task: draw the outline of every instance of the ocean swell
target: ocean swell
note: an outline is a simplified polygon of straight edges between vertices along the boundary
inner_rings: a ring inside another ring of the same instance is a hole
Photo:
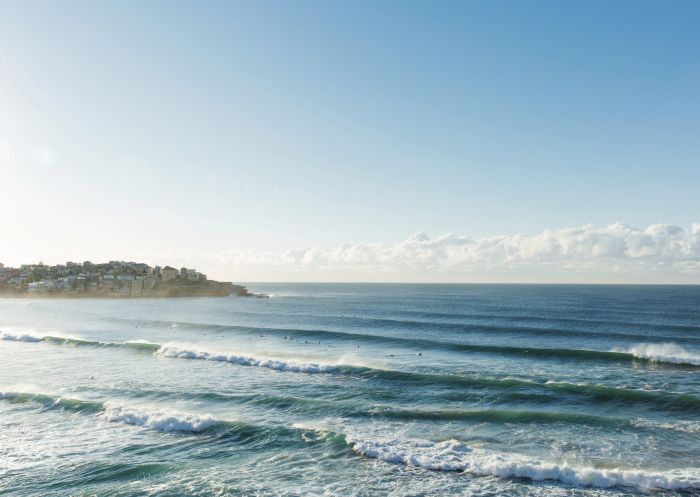
[[[517,378],[502,378],[473,375],[416,372],[343,364],[308,363],[230,353],[221,353],[199,350],[171,343],[162,345],[143,341],[111,342],[90,341],[76,338],[53,336],[39,337],[27,334],[0,333],[0,339],[27,342],[39,342],[80,347],[124,348],[170,358],[193,359],[227,363],[236,365],[261,367],[278,371],[304,373],[331,373],[356,376],[363,379],[428,386],[439,385],[485,390],[495,389],[514,392],[519,391],[537,396],[534,390],[559,394],[563,393],[587,398],[596,402],[632,403],[659,407],[665,410],[684,411],[697,411],[700,407],[700,398],[694,395],[664,391],[651,391],[588,383],[576,383],[552,380],[543,382]],[[700,366],[700,357],[674,344],[659,345],[643,344],[625,351],[594,352],[600,354],[634,357],[650,361],[662,361],[683,365]]]
[[[429,349],[468,353],[478,353],[541,359],[562,360],[576,359],[582,360],[616,362],[620,363],[645,361],[680,366],[700,366],[700,354],[691,352],[674,343],[643,343],[627,348],[614,348],[608,351],[587,349],[520,347],[497,345],[491,345],[375,335],[360,333],[281,329],[251,328],[256,330],[317,338],[324,338],[328,336],[345,340],[371,342],[381,346],[399,346],[419,350]],[[158,344],[140,340],[121,342],[109,342],[93,341],[79,338],[47,335],[43,336],[36,336],[24,333],[12,333],[0,332],[0,340],[27,342],[46,342],[59,345],[104,347],[113,348],[125,348],[148,352],[155,352],[162,346]],[[308,368],[302,372],[317,372]],[[242,365],[248,361],[237,362]],[[273,368],[283,370],[282,366]],[[207,325],[208,328],[216,325]],[[299,370],[295,368],[287,370]]]

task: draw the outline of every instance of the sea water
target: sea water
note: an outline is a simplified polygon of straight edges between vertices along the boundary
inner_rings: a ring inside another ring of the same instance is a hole
[[[250,284],[251,291],[268,293],[271,298],[95,299],[0,299],[0,495],[35,496],[224,496],[373,496],[540,495],[545,496],[700,495],[700,286]]]

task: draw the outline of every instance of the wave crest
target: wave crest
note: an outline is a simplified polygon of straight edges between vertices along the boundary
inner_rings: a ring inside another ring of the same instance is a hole
[[[34,393],[10,391],[0,391],[0,400],[7,400],[11,402],[23,404],[32,402],[40,405],[46,409],[61,409],[69,411],[86,412],[101,411],[104,405],[100,402],[39,393]]]
[[[172,411],[151,410],[133,406],[122,406],[106,404],[103,414],[104,419],[111,422],[116,422],[148,428],[163,432],[201,433],[213,427],[225,424],[225,422],[207,415],[202,415],[179,413]]]
[[[525,478],[535,481],[553,480],[573,486],[587,486],[605,488],[620,486],[635,487],[645,489],[693,489],[700,488],[700,475],[690,470],[676,470],[665,472],[651,472],[638,470],[616,469],[601,469],[590,467],[574,467],[564,463],[551,463],[528,458],[519,455],[500,453],[466,447],[456,440],[450,440],[441,442],[389,440],[366,440],[346,435],[346,440],[355,452],[366,457],[373,458],[388,462],[420,467],[431,470],[448,471],[461,471],[480,476],[494,476],[502,478]]]
[[[106,420],[110,422],[117,422],[152,429],[163,432],[201,433],[214,427],[226,425],[230,423],[213,417],[207,414],[201,415],[175,412],[129,405],[119,405],[109,402],[86,400],[42,393],[34,393],[11,391],[0,391],[0,400],[23,404],[28,403],[38,404],[44,409],[58,409],[68,411],[88,413],[98,413]]]
[[[0,332],[0,340],[12,341],[29,342],[38,342],[42,341],[42,338],[37,337],[27,334],[12,334],[4,332]]]
[[[159,348],[160,344],[151,343],[144,340],[131,340],[123,342],[109,342],[95,341],[79,338],[53,335],[37,336],[26,334],[12,334],[4,332],[0,332],[0,340],[36,343],[43,342],[58,345],[66,345],[78,347],[84,346],[91,347],[120,348],[126,348],[136,350],[153,352]]]
[[[285,371],[309,373],[323,373],[334,372],[338,370],[338,366],[329,364],[307,363],[299,363],[276,359],[260,358],[249,356],[230,354],[220,354],[182,348],[171,344],[165,344],[158,349],[155,354],[165,357],[204,360],[210,361],[225,362],[240,365],[261,367],[281,371]]]
[[[613,352],[621,352],[631,354],[638,358],[657,362],[692,365],[696,366],[700,366],[700,354],[693,353],[674,343],[654,344],[642,343],[627,349],[613,349]]]

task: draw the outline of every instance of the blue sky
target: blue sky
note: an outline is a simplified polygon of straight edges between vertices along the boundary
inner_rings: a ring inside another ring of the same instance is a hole
[[[280,252],[297,247],[339,247],[342,243],[396,245],[417,232],[482,239],[621,222],[643,230],[654,224],[678,225],[692,238],[693,223],[700,221],[700,5],[696,2],[417,2],[56,2],[10,1],[0,6],[0,161],[2,244],[0,261],[133,257],[187,259],[228,276],[255,279],[260,271],[211,263],[212,255],[234,250]],[[354,279],[334,271],[324,276],[315,268],[294,275],[299,279]],[[285,279],[285,273],[265,274],[260,278]]]

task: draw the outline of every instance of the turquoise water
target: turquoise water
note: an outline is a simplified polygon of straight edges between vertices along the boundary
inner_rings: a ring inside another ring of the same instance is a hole
[[[700,287],[585,286],[250,284],[251,291],[271,293],[271,299],[36,300],[0,298],[0,495],[169,496],[194,495],[360,496],[543,495],[549,496],[700,495]]]

